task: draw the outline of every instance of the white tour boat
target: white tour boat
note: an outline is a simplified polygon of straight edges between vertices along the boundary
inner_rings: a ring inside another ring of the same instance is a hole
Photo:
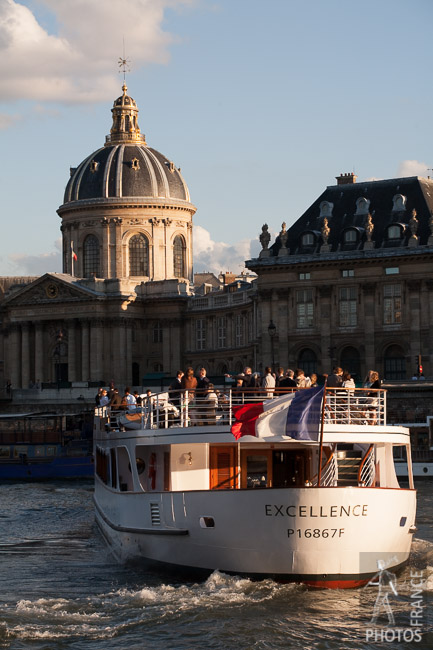
[[[410,437],[407,428],[386,425],[386,391],[366,392],[362,390],[341,391],[317,389],[305,389],[292,394],[256,397],[230,392],[219,398],[219,405],[184,394],[175,398],[176,412],[158,405],[158,395],[138,412],[119,416],[104,409],[96,409],[94,431],[95,459],[95,502],[97,523],[119,561],[143,559],[147,562],[210,572],[214,570],[253,577],[300,582],[319,587],[342,588],[364,585],[377,572],[379,559],[394,570],[407,563],[415,530],[416,498],[411,467]],[[393,447],[405,447],[408,464],[408,487],[401,487],[395,472]],[[322,405],[317,421],[317,398]]]

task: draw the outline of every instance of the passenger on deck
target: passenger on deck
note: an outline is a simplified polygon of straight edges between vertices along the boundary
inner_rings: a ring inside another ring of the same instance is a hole
[[[188,367],[184,375],[181,380],[182,389],[185,391],[188,391],[188,401],[190,402],[194,399],[195,395],[195,391],[197,387],[197,380],[194,376],[194,371],[192,367]]]
[[[279,387],[281,393],[289,392],[290,391],[286,389],[293,389],[297,387],[297,384],[294,378],[294,372],[292,369],[288,369],[285,377],[282,381],[281,379]]]
[[[333,370],[332,374],[329,375],[327,379],[327,387],[330,388],[337,388],[341,386],[343,381],[343,371],[341,367],[334,367]]]
[[[117,388],[113,388],[113,395],[110,401],[110,406],[113,410],[117,410],[121,409],[122,399]]]
[[[265,394],[267,399],[269,399],[273,397],[275,387],[276,383],[275,378],[272,373],[271,367],[265,367],[265,375],[263,379],[262,385],[265,390]]]
[[[170,401],[176,408],[180,408],[181,400],[182,378],[184,375],[183,371],[177,370],[176,376],[172,382],[169,387],[169,397]]]
[[[109,404],[109,400],[106,389],[103,389],[100,396],[99,403],[101,407],[108,406]]]
[[[296,383],[298,388],[308,388],[311,386],[311,382],[310,378],[305,376],[303,369],[298,368],[296,371]]]

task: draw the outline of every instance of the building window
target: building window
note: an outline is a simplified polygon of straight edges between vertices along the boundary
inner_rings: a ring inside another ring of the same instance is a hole
[[[386,275],[390,275],[399,274],[399,267],[389,267],[385,269],[385,273]]]
[[[302,245],[305,246],[309,246],[314,244],[314,237],[312,233],[307,233],[302,236]]]
[[[388,380],[400,380],[406,378],[406,362],[403,350],[399,345],[392,345],[387,348],[384,357],[384,377]]]
[[[355,287],[345,287],[339,289],[339,325],[342,327],[353,327],[357,325],[357,292]]]
[[[225,316],[221,317],[218,317],[217,322],[217,347],[221,349],[226,347],[227,325],[227,320]]]
[[[313,293],[311,289],[309,290],[301,290],[297,291],[296,295],[297,309],[297,328],[303,328],[312,327],[313,325],[314,306],[313,303]]]
[[[357,241],[357,234],[356,230],[352,229],[348,230],[344,233],[344,239],[345,243],[353,243]]]
[[[304,371],[305,376],[312,376],[310,375],[317,372],[317,359],[316,355],[313,350],[306,348],[301,351],[298,357],[298,367]]]
[[[140,276],[149,276],[149,247],[147,238],[141,234],[136,234],[129,240],[129,275],[133,277]]]
[[[402,322],[402,314],[401,310],[402,306],[401,295],[401,284],[390,284],[384,286],[384,325],[399,324]]]
[[[387,230],[388,235],[388,239],[400,239],[401,237],[401,230],[400,226],[396,225],[393,225],[388,227],[388,232]]]
[[[153,333],[153,343],[162,343],[163,341],[163,329],[160,322],[159,322],[154,326]]]
[[[354,270],[352,269],[348,269],[350,270],[342,270],[342,276],[343,278],[348,277],[354,277]]]
[[[308,272],[304,273],[299,273],[299,280],[310,280],[311,278],[311,274]]]
[[[173,243],[173,258],[174,272],[174,276],[178,278],[186,278],[185,265],[185,246],[183,238],[180,236],[176,236]]]
[[[241,315],[237,315],[235,318],[235,343],[236,347],[240,347],[244,345],[244,317]]]
[[[95,277],[99,277],[99,242],[95,235],[88,235],[84,241],[83,248],[83,254],[84,266],[83,270],[85,278]]]
[[[206,323],[205,319],[196,319],[196,350],[204,350],[206,345]]]

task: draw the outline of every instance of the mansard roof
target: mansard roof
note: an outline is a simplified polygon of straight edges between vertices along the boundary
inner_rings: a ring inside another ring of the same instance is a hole
[[[346,254],[350,256],[407,254],[432,245],[433,213],[433,180],[416,177],[411,177],[361,182],[339,183],[328,187],[287,231],[286,250],[280,251],[282,244],[279,234],[268,250],[262,250],[260,258],[246,262],[248,268],[279,263],[292,263],[298,258],[305,260],[320,256],[330,258]],[[345,236],[346,231],[354,231],[351,236]],[[392,232],[389,226],[399,226]],[[308,232],[313,236],[303,238]]]

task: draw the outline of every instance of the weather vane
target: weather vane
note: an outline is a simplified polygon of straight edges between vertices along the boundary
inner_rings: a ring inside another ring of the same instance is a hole
[[[123,71],[123,75],[124,81],[125,83],[126,72],[130,72],[130,59],[125,56],[125,42],[123,38],[123,57],[119,57],[118,62],[119,69],[119,73]]]

